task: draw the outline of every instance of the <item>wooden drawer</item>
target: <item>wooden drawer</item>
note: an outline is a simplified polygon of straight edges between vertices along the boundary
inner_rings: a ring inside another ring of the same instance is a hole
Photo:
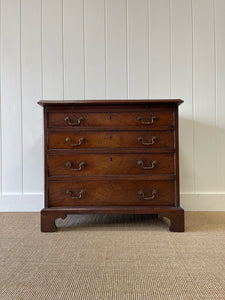
[[[48,162],[49,169],[48,173],[49,177],[56,176],[82,176],[119,175],[136,175],[141,174],[145,175],[168,174],[174,174],[174,153],[166,154],[141,154],[95,154],[97,155],[89,154],[67,155],[48,155]]]
[[[174,131],[143,131],[125,132],[121,131],[117,132],[113,131],[114,132],[48,132],[48,149],[74,149],[97,148],[149,148],[147,149],[156,148],[174,148]]]
[[[175,185],[174,181],[126,181],[128,180],[121,181],[117,180],[111,181],[108,180],[104,181],[96,181],[54,182],[49,182],[49,188],[48,192],[49,202],[48,201],[49,207],[65,207],[88,206],[127,206],[131,205],[150,206],[154,205],[167,206],[175,204]]]
[[[152,128],[153,127],[174,126],[174,115],[173,111],[163,112],[148,112],[144,111],[140,112],[128,112],[121,111],[117,112],[78,112],[48,112],[47,122],[49,128],[59,127],[64,128],[73,128],[79,130],[80,128],[91,127],[89,128],[96,127],[106,128],[115,127],[120,128],[133,126],[139,128],[148,127]]]

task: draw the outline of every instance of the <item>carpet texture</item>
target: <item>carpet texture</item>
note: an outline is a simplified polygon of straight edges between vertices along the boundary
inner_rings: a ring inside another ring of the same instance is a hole
[[[167,300],[200,299],[225,299],[225,212],[215,213],[186,212],[185,216],[186,222],[186,233],[169,233],[167,224],[155,218],[145,215],[91,215],[69,216],[64,220],[57,220],[57,224],[61,228],[55,233],[40,233],[39,213],[0,213],[0,300],[20,299],[21,300],[45,299],[113,300],[128,300],[163,299]]]

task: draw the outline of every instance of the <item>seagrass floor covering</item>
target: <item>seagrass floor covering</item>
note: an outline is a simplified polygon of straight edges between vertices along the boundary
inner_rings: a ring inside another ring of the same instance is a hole
[[[186,212],[186,233],[170,233],[166,224],[159,220],[146,215],[91,215],[69,216],[64,220],[58,220],[57,224],[61,226],[60,230],[55,233],[40,233],[39,213],[0,213],[0,300],[18,299],[23,300],[46,299],[112,300],[120,300],[170,299],[174,300],[193,299],[225,299],[225,212],[214,213]],[[72,228],[67,227],[72,224]]]

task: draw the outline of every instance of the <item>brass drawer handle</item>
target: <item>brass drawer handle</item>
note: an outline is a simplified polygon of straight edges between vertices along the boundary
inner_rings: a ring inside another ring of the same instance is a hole
[[[157,165],[158,161],[156,160],[152,161],[151,166],[144,166],[144,161],[142,160],[138,160],[137,163],[138,166],[142,167],[142,168],[147,170],[152,169]]]
[[[144,118],[142,116],[138,116],[137,118],[138,122],[139,120],[142,124],[151,125],[153,124],[156,119],[157,121],[157,117],[156,116],[152,116],[150,120],[151,121],[144,121]]]
[[[71,126],[75,126],[80,125],[81,121],[84,121],[84,118],[83,117],[79,117],[77,120],[77,122],[72,122],[69,116],[66,116],[64,119],[64,120],[67,124]]]
[[[138,195],[141,195],[144,200],[150,200],[154,199],[157,192],[158,191],[154,189],[153,191],[152,189],[152,195],[148,197],[145,197],[145,194],[143,190],[139,190],[138,192]]]
[[[72,168],[73,165],[72,162],[68,162],[70,161],[66,162],[66,164],[65,164],[67,168],[70,168],[70,170],[75,171],[79,171],[85,166],[85,162],[80,162],[79,164],[79,168]]]
[[[86,141],[84,140],[86,139],[82,137],[79,139],[79,143],[76,143],[72,144],[72,141],[70,137],[67,137],[65,141],[71,145],[72,146],[78,146],[82,144],[82,142]]]
[[[80,189],[79,196],[74,196],[72,191],[68,190],[66,190],[66,194],[70,196],[71,199],[78,199],[82,198],[83,194],[84,196],[86,192],[85,189],[82,189],[81,191]]]
[[[149,146],[154,144],[157,139],[157,137],[155,136],[153,136],[151,142],[144,142],[144,137],[140,137],[142,136],[138,137],[138,141],[141,141],[143,145],[145,145]]]

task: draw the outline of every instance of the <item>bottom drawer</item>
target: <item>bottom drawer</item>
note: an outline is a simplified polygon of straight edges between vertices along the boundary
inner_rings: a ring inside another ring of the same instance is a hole
[[[48,207],[65,207],[88,206],[121,206],[119,205],[127,206],[131,205],[156,206],[170,206],[175,204],[175,181],[134,181],[122,180],[114,181],[110,180],[104,181],[97,180],[95,181],[81,181],[53,182],[49,182]]]

